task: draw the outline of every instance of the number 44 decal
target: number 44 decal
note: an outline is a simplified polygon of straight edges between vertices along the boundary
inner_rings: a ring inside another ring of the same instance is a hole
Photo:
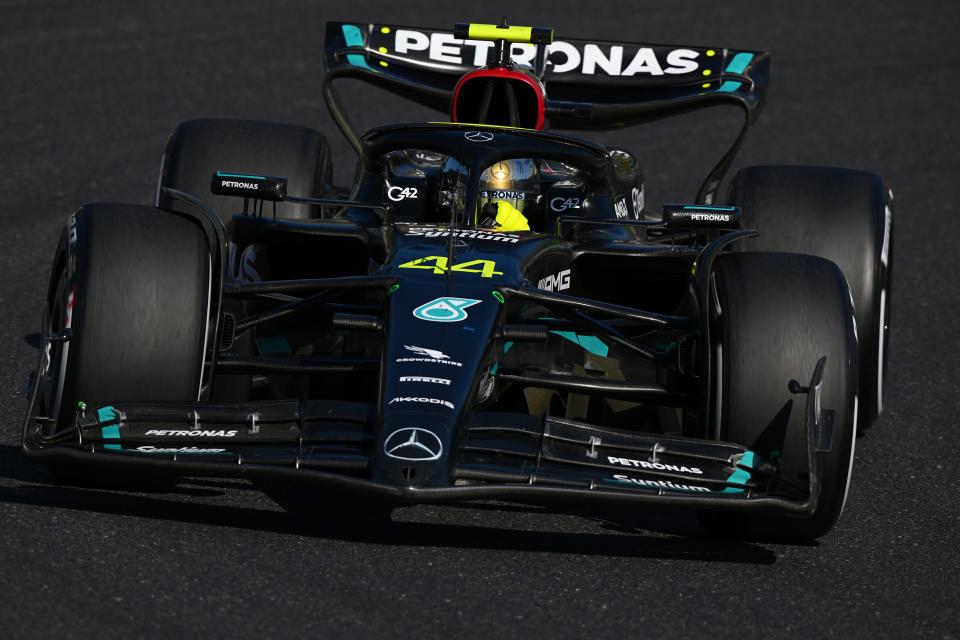
[[[399,268],[420,269],[432,269],[434,274],[442,274],[449,271],[480,274],[483,278],[490,278],[496,275],[503,275],[503,272],[497,271],[495,261],[482,259],[474,260],[448,266],[448,258],[443,256],[428,256],[410,261],[399,265]]]

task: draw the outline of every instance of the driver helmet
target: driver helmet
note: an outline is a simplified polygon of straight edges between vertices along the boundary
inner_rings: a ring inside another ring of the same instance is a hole
[[[531,230],[524,212],[533,207],[539,195],[539,180],[535,160],[527,158],[501,160],[484,170],[480,177],[477,204],[477,225],[497,231],[510,232]]]

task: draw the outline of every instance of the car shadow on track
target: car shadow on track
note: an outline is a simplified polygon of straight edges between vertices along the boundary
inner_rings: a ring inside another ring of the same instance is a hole
[[[138,493],[57,485],[46,470],[23,459],[17,446],[0,445],[0,480],[16,480],[18,485],[0,484],[0,503],[36,506],[258,531],[269,533],[325,538],[391,546],[442,547],[621,557],[631,557],[753,564],[774,564],[778,558],[776,552],[757,544],[696,536],[695,528],[659,520],[657,516],[641,519],[572,511],[558,511],[499,504],[454,505],[450,511],[455,514],[463,508],[532,515],[577,515],[592,519],[600,525],[602,533],[539,531],[451,523],[394,521],[370,525],[326,527],[306,524],[284,512],[261,508],[211,503],[207,498],[223,496],[227,491],[250,489],[248,484],[191,479],[170,493]],[[643,531],[661,531],[675,535],[647,535]]]

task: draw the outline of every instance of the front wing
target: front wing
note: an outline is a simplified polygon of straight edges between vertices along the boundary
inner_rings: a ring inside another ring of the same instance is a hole
[[[808,387],[797,387],[807,395],[805,428],[810,481],[807,487],[785,487],[778,481],[776,464],[737,444],[664,435],[617,431],[561,418],[486,412],[467,415],[456,450],[445,456],[452,469],[449,486],[400,485],[374,481],[376,465],[385,452],[374,451],[376,412],[372,405],[333,401],[278,401],[228,405],[207,403],[146,404],[118,404],[78,413],[75,428],[50,439],[41,434],[46,419],[29,412],[23,438],[24,455],[39,461],[72,461],[125,470],[140,469],[184,475],[282,480],[398,505],[493,499],[545,505],[571,504],[666,505],[712,510],[767,511],[806,515],[815,511],[820,491],[815,456],[826,436],[820,416],[818,395],[824,360],[820,360]]]

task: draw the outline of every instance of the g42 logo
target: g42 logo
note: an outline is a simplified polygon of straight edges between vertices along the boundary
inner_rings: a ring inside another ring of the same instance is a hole
[[[418,189],[415,187],[406,187],[390,186],[387,191],[388,198],[392,201],[400,201],[408,198],[413,199],[418,199]]]
[[[580,198],[571,198],[555,197],[550,202],[550,206],[552,210],[560,212],[569,209],[580,208]]]
[[[480,274],[481,277],[490,278],[496,275],[503,275],[503,272],[497,271],[495,261],[482,259],[474,260],[448,266],[448,258],[444,256],[428,256],[410,261],[399,265],[399,268],[416,269],[432,269],[434,274],[442,274],[449,271]]]

